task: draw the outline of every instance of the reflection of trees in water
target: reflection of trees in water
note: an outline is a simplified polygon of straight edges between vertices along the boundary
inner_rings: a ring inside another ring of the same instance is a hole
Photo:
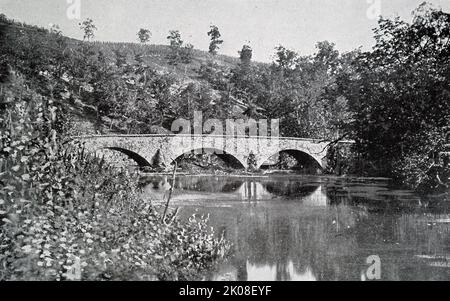
[[[450,224],[442,222],[450,219],[450,215],[396,214],[368,214],[364,211],[355,211],[346,205],[332,207],[317,214],[309,214],[297,216],[286,212],[275,214],[268,209],[260,208],[252,208],[245,218],[241,218],[236,227],[240,230],[235,234],[236,256],[241,263],[246,259],[254,267],[276,266],[276,280],[289,280],[294,277],[289,270],[289,263],[293,264],[295,273],[301,275],[311,271],[317,280],[359,280],[362,271],[369,266],[364,262],[369,255],[379,255],[382,261],[383,279],[402,280],[427,279],[450,280],[450,269],[436,266],[448,265],[450,258]]]
[[[442,212],[450,211],[450,203],[446,202],[441,202],[438,200],[430,201],[420,197],[411,192],[407,191],[388,189],[387,184],[383,182],[365,183],[353,183],[343,180],[330,180],[324,180],[323,186],[325,186],[324,190],[329,201],[329,205],[344,205],[362,208],[368,212],[374,213],[381,212],[388,212],[394,214],[401,214],[412,213],[422,208],[426,208],[429,211]]]
[[[142,178],[140,181],[140,187],[143,188],[149,188],[153,190],[157,190],[161,189],[164,185],[166,183],[168,183],[168,177],[166,176],[154,176],[150,177]]]
[[[355,225],[355,217],[346,206],[341,208],[336,207],[331,213],[326,210],[327,214],[303,215],[294,218],[290,213],[282,214],[275,214],[264,208],[254,209],[246,219],[242,219],[237,226],[241,230],[238,234],[236,245],[237,256],[247,257],[249,263],[257,267],[270,266],[276,267],[276,280],[289,280],[295,275],[290,275],[289,263],[293,263],[295,274],[305,274],[311,271],[317,279],[326,279],[345,278],[349,275],[359,276],[359,270],[351,271],[343,270],[341,265],[336,265],[341,256],[353,256],[354,246],[354,240],[345,236],[336,237],[337,234],[345,233],[341,229],[347,229],[347,225]],[[335,215],[339,215],[339,220],[334,223]],[[340,250],[334,254],[332,250]]]
[[[224,178],[218,178],[211,176],[213,177],[177,177],[175,183],[175,188],[183,190],[187,190],[209,192],[213,193],[218,192],[229,193],[237,191],[242,184],[242,180],[235,180]],[[169,182],[169,178],[166,176],[162,177],[153,177],[145,181],[143,184],[144,185],[156,190],[162,188]]]
[[[326,189],[326,195],[329,200],[329,204],[331,205],[348,204],[351,197],[349,193],[340,187],[332,186],[327,186]]]
[[[184,178],[179,178],[178,181],[180,184],[180,188],[187,190],[191,190],[207,192],[215,193],[216,192],[224,192],[222,193],[232,192],[236,191],[241,185],[243,181],[223,178],[207,177],[188,177]]]
[[[366,231],[359,231],[357,238],[361,245],[371,245],[375,248],[383,249],[384,253],[393,252],[404,254],[396,259],[396,263],[390,262],[384,265],[384,274],[391,279],[406,280],[450,280],[450,274],[449,263],[450,257],[450,215],[449,211],[442,211],[439,213],[433,213],[426,209],[421,209],[414,213],[390,214],[382,213],[370,214],[363,224],[358,227]],[[390,259],[386,256],[380,255],[381,259],[386,261]]]
[[[221,192],[228,193],[229,193],[237,191],[242,184],[240,181],[231,181],[233,182],[228,182],[224,183],[223,187],[222,188]]]

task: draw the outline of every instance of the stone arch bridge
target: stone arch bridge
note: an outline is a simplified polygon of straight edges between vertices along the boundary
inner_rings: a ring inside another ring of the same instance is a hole
[[[156,157],[169,169],[174,160],[185,154],[194,152],[200,154],[205,150],[210,151],[219,156],[226,156],[236,159],[245,170],[249,167],[249,156],[253,158],[254,165],[258,169],[273,156],[283,151],[288,152],[298,159],[313,159],[321,169],[326,167],[326,156],[328,148],[328,143],[319,140],[298,138],[237,136],[233,137],[227,136],[201,135],[182,135],[176,134],[162,135],[97,135],[78,137],[74,138],[83,144],[86,150],[95,153],[99,156],[103,156],[107,161],[117,165],[125,164],[124,158],[131,159],[141,167],[154,166]]]

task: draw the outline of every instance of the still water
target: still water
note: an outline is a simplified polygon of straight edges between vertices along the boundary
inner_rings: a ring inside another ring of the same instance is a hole
[[[443,196],[423,199],[409,191],[396,189],[385,180],[307,176],[273,176],[269,177],[255,177],[247,178],[227,176],[183,176],[177,178],[171,206],[181,207],[181,218],[187,218],[193,214],[209,215],[211,226],[233,243],[234,252],[228,261],[210,273],[208,280],[365,280],[380,276],[382,280],[450,280],[450,201]],[[150,177],[144,190],[145,195],[154,200],[161,200],[170,186],[170,177]]]

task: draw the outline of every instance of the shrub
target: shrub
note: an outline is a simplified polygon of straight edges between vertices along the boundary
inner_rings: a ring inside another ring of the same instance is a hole
[[[421,143],[417,143],[415,150],[405,155],[393,164],[393,170],[397,180],[403,183],[410,188],[425,192],[438,191],[436,180],[433,174],[430,174],[430,169],[436,164],[432,155],[430,154],[438,154],[439,152],[444,150],[446,133],[446,128],[431,130],[419,139],[416,139]]]
[[[256,171],[257,169],[257,164],[256,157],[252,151],[247,158],[248,170],[251,171]]]

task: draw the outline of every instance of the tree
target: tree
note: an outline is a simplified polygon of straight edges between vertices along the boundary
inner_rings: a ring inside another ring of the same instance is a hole
[[[423,4],[415,11],[412,23],[407,23],[399,18],[379,20],[378,28],[374,30],[376,43],[372,52],[361,53],[355,60],[351,69],[340,77],[339,86],[348,100],[348,104],[353,116],[352,128],[355,133],[358,149],[362,153],[378,166],[384,175],[402,177],[402,170],[408,170],[411,161],[407,158],[420,158],[431,163],[427,153],[439,151],[442,147],[444,129],[450,125],[450,15]],[[421,172],[420,168],[415,168],[416,172]]]
[[[192,62],[193,54],[194,45],[188,43],[183,47],[181,49],[180,54],[181,60],[184,64],[188,64]]]
[[[257,163],[255,154],[252,152],[251,151],[247,159],[248,170],[253,172],[257,170]]]
[[[249,65],[251,61],[253,53],[253,52],[252,48],[248,45],[243,45],[242,50],[238,52],[240,56],[241,63],[245,65]]]
[[[148,43],[151,37],[151,31],[147,29],[141,28],[137,34],[138,36],[139,41],[143,44]]]
[[[179,31],[177,30],[172,30],[170,31],[169,32],[169,36],[168,34],[167,38],[169,41],[170,46],[173,48],[180,48],[183,44],[183,40],[181,39],[181,35]]]
[[[51,24],[50,29],[50,33],[55,34],[55,35],[60,36],[62,35],[62,30],[61,32],[60,27],[56,24]]]
[[[153,158],[152,162],[152,166],[155,170],[160,171],[164,170],[166,167],[164,163],[161,151],[161,149],[158,149],[154,157]]]
[[[296,67],[298,58],[298,54],[294,51],[287,49],[284,46],[280,45],[275,48],[276,52],[275,58],[275,62],[280,68],[285,69],[292,69]]]
[[[82,39],[90,41],[91,39],[95,37],[95,32],[97,29],[92,19],[88,18],[80,24],[80,28],[84,31],[84,38]]]
[[[314,59],[316,63],[325,68],[327,72],[334,72],[337,66],[338,66],[339,58],[339,51],[335,49],[335,44],[327,41],[317,42],[316,47],[318,51],[315,55]]]
[[[169,64],[174,65],[181,63],[187,64],[192,61],[193,53],[194,46],[191,44],[187,44],[183,46],[184,42],[181,37],[180,31],[176,30],[171,30],[167,37],[171,50],[168,56]]]
[[[169,64],[174,65],[176,65],[183,61],[182,49],[181,48],[184,42],[181,38],[181,33],[177,30],[171,30],[168,35],[167,38],[169,42],[170,48],[170,52],[167,57],[169,61]]]
[[[335,90],[336,75],[331,70],[345,61],[334,48],[334,44],[324,41],[316,45],[317,53],[313,55],[301,56],[296,52],[288,49],[281,45],[275,48],[274,62],[270,67],[270,71],[266,73],[268,93],[271,100],[265,104],[267,110],[275,113],[277,118],[282,118],[280,131],[282,135],[326,139],[331,139],[338,135],[339,129],[338,125],[349,117],[346,114],[346,99]]]
[[[207,33],[211,40],[209,47],[209,53],[213,55],[216,55],[218,51],[219,47],[223,42],[224,41],[220,39],[221,35],[217,26],[213,25],[211,26],[210,27],[210,31]]]

